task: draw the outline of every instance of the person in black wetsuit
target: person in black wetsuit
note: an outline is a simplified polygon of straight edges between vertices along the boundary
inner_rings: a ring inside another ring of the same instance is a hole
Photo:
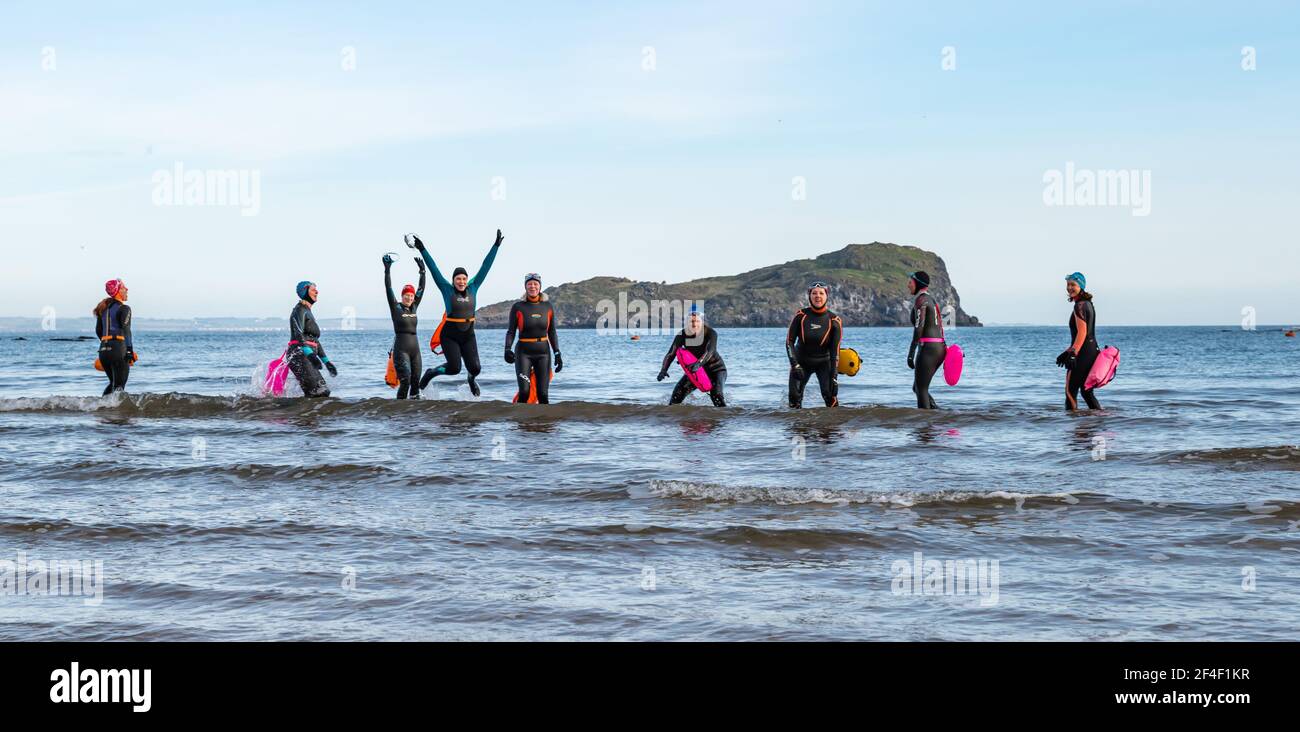
[[[1095,311],[1091,294],[1085,291],[1086,279],[1082,273],[1076,272],[1065,278],[1068,298],[1074,304],[1069,326],[1072,344],[1056,358],[1057,365],[1066,369],[1066,409],[1072,411],[1077,408],[1077,397],[1080,391],[1090,409],[1100,409],[1101,406],[1092,389],[1084,389],[1087,377],[1100,353],[1095,333]]]
[[[320,372],[322,367],[327,369],[333,377],[338,375],[337,368],[330,361],[319,341],[321,332],[312,312],[312,307],[318,296],[316,284],[304,280],[295,287],[299,300],[291,313],[290,322],[291,337],[288,351],[289,367],[302,388],[304,395],[308,397],[329,397],[330,390]]]
[[[535,392],[537,404],[549,404],[549,384],[551,373],[551,355],[554,350],[554,372],[561,372],[563,364],[556,333],[553,308],[546,294],[541,292],[541,277],[533,272],[525,276],[525,297],[513,305],[509,313],[504,356],[505,362],[515,364],[518,387],[515,403],[527,403],[531,386]],[[511,349],[515,343],[516,333],[518,333],[517,351]]]
[[[805,387],[812,375],[816,375],[824,402],[827,407],[838,406],[838,366],[843,327],[841,319],[827,308],[829,286],[819,281],[810,285],[808,292],[809,306],[796,312],[788,329],[786,351],[790,363],[789,384],[789,407],[801,408]]]
[[[123,391],[127,382],[131,365],[136,361],[131,330],[131,308],[126,304],[129,289],[121,279],[113,279],[105,284],[106,297],[94,308],[93,314],[96,318],[96,334],[100,339],[98,358],[109,382],[103,392],[105,396],[117,391]]]
[[[454,375],[460,372],[463,359],[471,392],[478,397],[481,391],[475,379],[481,370],[474,327],[477,292],[490,270],[504,237],[498,228],[495,241],[477,273],[471,278],[463,267],[455,268],[451,282],[447,281],[420,239],[412,233],[410,237],[431,271],[444,300],[444,324],[441,328],[441,345],[447,362],[427,370],[421,379],[419,386],[423,390],[434,377],[441,375]]]
[[[724,389],[727,373],[725,363],[717,351],[717,331],[703,324],[703,318],[697,306],[693,303],[686,327],[676,335],[665,356],[657,380],[662,381],[667,377],[669,368],[676,358],[678,349],[684,348],[698,359],[692,366],[692,370],[704,369],[713,385],[709,395],[714,406],[726,407]],[[684,373],[675,386],[668,404],[680,404],[696,387]]]
[[[929,294],[930,277],[925,271],[918,271],[911,275],[908,282],[909,292],[914,297],[911,319],[914,329],[908,353],[907,366],[914,371],[913,391],[916,395],[918,409],[938,409],[937,405],[929,392],[929,386],[937,370],[943,365],[947,351],[939,306]]]
[[[410,284],[404,285],[400,302],[394,294],[391,281],[391,266],[395,260],[386,253],[383,259],[385,270],[385,290],[395,333],[391,354],[395,371],[400,381],[396,399],[419,399],[420,386],[415,380],[422,367],[420,348],[417,336],[417,311],[423,296],[425,284],[425,265],[421,257],[414,258],[420,273],[419,287]]]

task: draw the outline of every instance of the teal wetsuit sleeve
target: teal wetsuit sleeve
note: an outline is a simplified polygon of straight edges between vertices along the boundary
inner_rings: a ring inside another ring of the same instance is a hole
[[[445,310],[450,310],[453,287],[451,283],[445,279],[426,247],[420,249],[420,253],[426,264],[433,275],[435,284],[440,291],[443,297]]]
[[[478,289],[486,277],[493,263],[499,247],[498,245],[493,244],[485,258],[479,270],[471,281],[468,287],[471,293],[476,294]]]

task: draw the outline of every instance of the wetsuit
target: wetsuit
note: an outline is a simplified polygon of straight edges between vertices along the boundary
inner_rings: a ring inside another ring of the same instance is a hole
[[[558,361],[560,355],[552,305],[540,297],[536,299],[526,298],[513,304],[509,314],[505,345],[507,363],[513,359],[518,384],[517,403],[527,403],[531,384],[535,389],[538,404],[548,404],[549,385],[553,350]],[[512,354],[511,349],[515,341],[517,331],[519,340],[517,348]]]
[[[133,343],[131,329],[131,307],[116,299],[109,298],[101,311],[97,307],[96,334],[101,340],[98,356],[109,382],[103,393],[107,395],[115,391],[124,390],[134,358]]]
[[[421,352],[417,335],[417,311],[422,299],[425,285],[425,268],[420,266],[420,280],[412,304],[408,307],[402,304],[392,290],[390,266],[385,265],[385,288],[395,333],[395,337],[392,349],[392,357],[395,370],[399,380],[397,399],[413,398],[418,398],[420,388],[417,379],[422,370]]]
[[[467,283],[465,290],[459,291],[444,277],[425,246],[420,242],[417,247],[433,275],[435,282],[443,297],[446,323],[442,328],[440,339],[446,363],[426,371],[419,385],[423,390],[431,379],[440,375],[454,375],[460,373],[463,360],[471,388],[477,394],[475,379],[481,370],[474,327],[476,307],[476,294],[489,271],[500,246],[499,240],[490,249],[479,270]]]
[[[666,376],[670,365],[675,361],[678,349],[684,348],[694,356],[710,378],[712,388],[709,394],[713,404],[719,407],[726,407],[724,389],[727,373],[725,363],[717,352],[717,331],[706,325],[701,325],[702,331],[695,335],[687,335],[684,329],[676,335],[663,361],[660,376]],[[680,404],[696,387],[684,373],[675,386],[668,404]]]
[[[1072,345],[1070,349],[1075,355],[1072,362],[1067,366],[1066,385],[1066,409],[1071,410],[1077,409],[1077,397],[1080,391],[1090,409],[1099,409],[1100,405],[1092,389],[1083,389],[1088,375],[1100,352],[1095,335],[1095,310],[1091,300],[1076,300],[1069,321]]]
[[[916,294],[911,315],[914,330],[908,353],[908,367],[914,369],[913,391],[916,395],[918,409],[938,409],[937,405],[929,392],[929,386],[935,374],[945,360],[947,349],[939,306],[931,297],[927,290],[923,289]]]
[[[319,342],[321,331],[309,305],[301,301],[293,309],[290,319],[290,329],[291,335],[288,352],[290,370],[298,381],[306,397],[328,397],[331,392],[319,370],[329,361]]]
[[[791,367],[789,375],[789,405],[793,408],[801,408],[805,386],[812,376],[816,375],[824,402],[827,407],[838,406],[838,361],[843,329],[841,319],[825,306],[819,309],[810,306],[797,311],[788,329],[786,348]]]

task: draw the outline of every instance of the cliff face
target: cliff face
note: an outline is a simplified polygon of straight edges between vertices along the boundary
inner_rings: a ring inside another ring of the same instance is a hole
[[[842,249],[810,259],[797,260],[731,276],[706,278],[682,283],[664,284],[601,276],[545,289],[555,309],[558,327],[591,328],[613,326],[609,315],[636,309],[636,303],[699,301],[709,323],[717,327],[786,327],[796,309],[805,306],[808,284],[819,279],[831,285],[830,308],[841,316],[846,326],[887,326],[908,325],[911,304],[905,284],[910,273],[921,269],[931,274],[931,295],[945,308],[954,307],[957,326],[980,326],[979,320],[961,310],[959,295],[951,283],[943,260],[935,254],[915,247],[876,242],[871,244],[851,244]],[[513,300],[480,307],[476,316],[480,327],[504,327]],[[657,304],[648,308],[658,312]]]

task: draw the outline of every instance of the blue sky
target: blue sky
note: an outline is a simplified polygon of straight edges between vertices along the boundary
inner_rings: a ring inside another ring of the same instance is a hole
[[[79,316],[98,299],[105,278],[123,276],[140,317],[261,316],[288,313],[299,278],[319,282],[324,314],[351,305],[362,316],[383,316],[381,255],[414,230],[430,243],[440,265],[476,267],[499,226],[508,238],[479,301],[514,298],[524,272],[540,271],[549,285],[603,274],[672,281],[735,272],[876,240],[919,245],[943,256],[969,311],[989,322],[1064,323],[1061,276],[1076,269],[1087,273],[1102,322],[1114,324],[1238,323],[1244,306],[1255,306],[1260,323],[1300,323],[1295,208],[1300,185],[1300,13],[1295,4],[1104,3],[1058,9],[1038,3],[708,3],[297,4],[225,2],[200,9],[181,4],[25,3],[6,5],[0,41],[0,235],[8,277],[0,296],[0,315],[38,315],[45,305]],[[1071,163],[1082,169],[1151,171],[1151,214],[1136,217],[1125,207],[1050,207],[1043,204],[1043,174]],[[243,217],[235,206],[154,206],[152,175],[179,162],[188,170],[255,170],[260,177],[259,213]],[[791,200],[796,175],[807,181],[807,200]],[[1256,70],[1242,70],[1244,46],[1255,48]],[[955,48],[955,70],[940,66],[947,46]],[[505,200],[492,198],[494,178],[505,180]],[[355,70],[344,70],[345,48],[354,50]],[[646,47],[653,48],[654,70],[643,69]],[[416,276],[408,259],[397,280]]]

